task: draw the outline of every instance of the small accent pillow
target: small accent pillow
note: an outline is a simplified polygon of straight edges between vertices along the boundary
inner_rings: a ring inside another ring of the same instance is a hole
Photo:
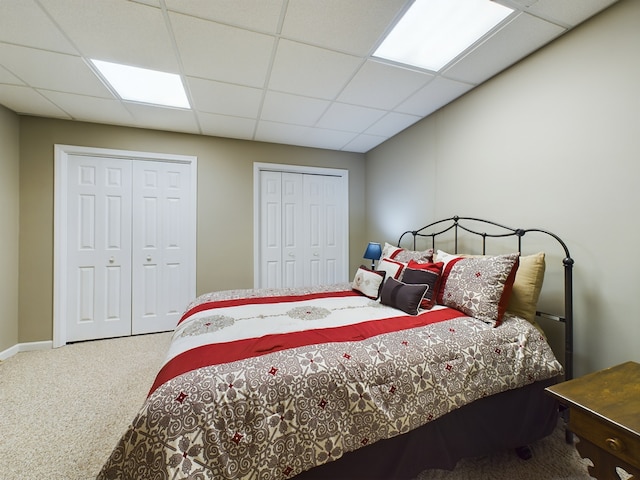
[[[382,271],[374,271],[369,269],[364,266],[359,266],[352,284],[352,289],[361,293],[365,296],[374,300],[377,300],[380,295],[386,272]]]
[[[459,310],[468,315],[489,323],[493,322],[495,326],[499,326],[507,306],[518,266],[519,253],[505,255],[470,257],[459,257],[452,259],[445,264],[441,286],[437,296],[437,303]]]
[[[419,307],[425,294],[429,287],[428,285],[412,284],[406,284],[393,278],[388,278],[384,283],[381,294],[381,303],[401,310],[410,315],[417,315]]]
[[[409,284],[427,284],[429,287],[422,301],[421,308],[430,309],[434,306],[440,281],[443,266],[443,262],[433,263],[421,263],[410,261],[403,273],[402,282]]]
[[[398,261],[392,260],[388,258],[382,258],[378,264],[377,270],[386,271],[386,278],[392,278],[399,279],[406,264]]]

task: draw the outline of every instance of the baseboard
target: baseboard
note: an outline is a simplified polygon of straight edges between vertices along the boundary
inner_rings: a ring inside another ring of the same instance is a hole
[[[53,348],[53,341],[40,341],[36,342],[21,343],[0,352],[0,361],[4,361],[18,353],[22,352],[40,350],[45,350]]]

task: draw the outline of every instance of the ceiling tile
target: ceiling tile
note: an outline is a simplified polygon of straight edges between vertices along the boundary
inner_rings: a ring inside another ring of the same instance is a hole
[[[266,33],[277,33],[278,27],[282,13],[283,0],[244,0],[240,2],[236,0],[165,0],[168,10],[183,13],[205,19]]]
[[[24,47],[19,47],[0,43],[0,63],[8,70],[27,84],[36,88],[110,98],[114,98],[100,80],[80,57]]]
[[[263,93],[261,89],[189,77],[187,81],[193,101],[192,107],[196,110],[211,113],[244,117],[255,117],[258,113]]]
[[[490,37],[484,42],[444,72],[445,76],[472,83],[479,84],[541,47],[566,30],[559,26],[528,14],[522,13],[503,28]]]
[[[272,121],[284,123],[290,123],[308,126],[314,125],[326,110],[330,104],[328,101],[270,91],[268,91],[265,97],[261,115],[262,120]]]
[[[339,150],[357,136],[351,133],[295,125],[283,124],[273,122],[259,121],[257,129],[255,139],[259,141],[271,142],[338,150]]]
[[[125,102],[127,108],[138,122],[146,128],[172,131],[190,133],[200,133],[194,112],[190,110],[167,108],[157,107],[148,105]]]
[[[340,103],[333,103],[317,124],[318,127],[336,130],[343,130],[348,132],[361,133],[385,115],[385,111],[371,108],[344,104]]]
[[[572,26],[576,25],[617,1],[618,0],[538,0],[527,10],[532,13],[550,19],[560,21]]]
[[[65,53],[79,54],[75,48],[36,3],[32,0],[16,0],[14,1],[0,1],[0,42],[6,42],[26,46],[45,49]],[[26,24],[30,28],[25,28]]]
[[[225,82],[260,88],[264,86],[275,40],[273,37],[183,15],[174,13],[169,15],[174,29],[176,40],[186,75]]]
[[[361,68],[339,96],[338,101],[377,108],[392,109],[409,96],[415,92],[433,78],[433,75],[383,63],[369,59]]]
[[[324,99],[334,99],[352,77],[358,68],[362,64],[362,60],[357,57],[281,39],[278,44],[277,51],[269,83],[268,89]]]
[[[390,112],[383,117],[365,131],[366,134],[384,136],[388,138],[400,132],[421,119],[421,116],[414,115],[410,115],[402,113]]]
[[[9,85],[0,84],[0,104],[20,114],[27,114],[31,115],[70,119],[69,115],[31,88],[23,86]]]
[[[377,146],[387,140],[387,137],[376,136],[374,135],[361,134],[344,146],[342,150],[360,153],[365,153],[371,149]]]
[[[396,108],[395,111],[417,115],[424,117],[430,114],[472,89],[475,86],[465,83],[459,82],[441,77],[438,77],[417,92]]]
[[[296,0],[289,2],[282,29],[283,37],[327,48],[358,55],[367,55],[377,43],[380,37],[387,29],[395,18],[410,2],[406,0]]]
[[[213,136],[226,137],[240,139],[252,139],[256,123],[254,119],[243,118],[199,112],[197,114],[203,134]]]
[[[105,122],[121,125],[133,125],[135,120],[119,100],[84,96],[67,93],[40,90],[40,93],[69,114],[75,120],[98,123]]]
[[[0,84],[25,85],[23,82],[10,72],[0,65]]]
[[[175,73],[178,73],[178,64],[163,15],[160,9],[137,3],[119,0],[101,0],[97,2],[88,2],[84,0],[39,0],[42,5],[65,31],[83,55],[91,58]]]

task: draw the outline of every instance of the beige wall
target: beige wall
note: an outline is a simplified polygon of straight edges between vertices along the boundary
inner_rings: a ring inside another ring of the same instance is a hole
[[[18,306],[18,267],[19,235],[19,117],[12,112],[0,106],[0,276],[0,353],[16,345],[19,337]]]
[[[485,217],[516,227],[542,227],[559,234],[567,243],[575,260],[575,374],[582,374],[629,360],[640,361],[640,324],[637,297],[640,287],[640,257],[634,254],[640,233],[640,76],[640,1],[623,0],[542,50],[367,154],[367,222],[371,239],[395,240],[398,233],[453,214]]]
[[[53,254],[54,144],[61,144],[191,155],[198,156],[197,294],[221,289],[253,287],[253,162],[277,163],[345,169],[349,171],[350,275],[358,268],[366,243],[364,217],[365,173],[364,155],[358,154],[211,137],[21,116],[20,125],[20,235],[20,343],[52,339],[53,272]]]

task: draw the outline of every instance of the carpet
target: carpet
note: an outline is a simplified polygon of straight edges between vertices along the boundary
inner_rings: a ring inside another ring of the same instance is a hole
[[[72,344],[57,349],[19,353],[0,364],[0,478],[4,480],[88,480],[94,478],[142,404],[162,362],[170,340],[170,332]],[[565,443],[563,427],[560,423],[552,435],[532,445],[533,458],[524,462],[512,452],[497,452],[491,456],[461,460],[453,471],[429,470],[421,473],[416,480],[539,480],[543,479],[570,480],[589,480],[587,469],[589,461],[580,459],[574,447]]]

